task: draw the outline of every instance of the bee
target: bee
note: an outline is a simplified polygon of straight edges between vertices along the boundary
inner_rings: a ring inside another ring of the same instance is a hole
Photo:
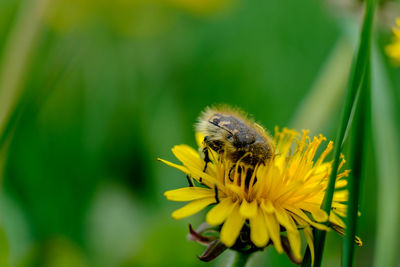
[[[273,157],[275,149],[272,139],[263,127],[250,119],[241,111],[237,111],[227,107],[217,108],[212,108],[208,107],[199,117],[198,121],[195,126],[196,131],[204,136],[202,151],[204,155],[205,166],[203,171],[206,171],[207,165],[210,161],[209,154],[210,149],[216,152],[220,155],[225,155],[226,158],[235,164],[240,160],[241,163],[253,168],[258,164],[264,164],[265,161]]]

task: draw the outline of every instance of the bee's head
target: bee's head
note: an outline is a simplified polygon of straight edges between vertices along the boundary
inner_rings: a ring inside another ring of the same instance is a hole
[[[257,135],[256,131],[247,126],[244,122],[231,115],[219,114],[217,113],[208,120],[210,124],[218,134],[226,142],[233,147],[237,149],[247,149],[256,142]]]

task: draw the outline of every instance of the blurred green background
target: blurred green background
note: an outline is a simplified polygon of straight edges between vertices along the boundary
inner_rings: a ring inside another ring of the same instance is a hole
[[[176,144],[185,143],[195,146],[193,125],[202,109],[211,104],[224,103],[239,107],[250,113],[268,129],[273,130],[274,125],[311,129],[314,134],[321,132],[330,138],[335,137],[349,68],[357,40],[361,7],[358,2],[342,4],[338,1],[252,0],[123,0],[111,1],[79,0],[0,0],[0,94],[4,116],[0,126],[7,131],[1,155],[1,204],[0,263],[5,266],[138,266],[206,266],[195,257],[205,249],[201,245],[187,241],[188,224],[200,225],[202,216],[198,215],[176,222],[169,215],[182,204],[165,201],[162,192],[186,185],[185,175],[156,161],[158,156],[177,163],[169,149]],[[379,175],[374,163],[378,156],[373,145],[368,146],[366,175],[363,184],[358,233],[366,245],[356,250],[356,266],[372,266],[377,235]],[[378,16],[375,52],[389,88],[390,100],[399,101],[400,73],[382,52],[390,37],[389,23],[394,24],[394,18],[383,6]],[[324,262],[325,266],[339,266],[342,238],[329,232]],[[254,266],[291,266],[285,255],[278,255],[272,247],[254,257]],[[211,265],[225,266],[231,252],[226,252]],[[400,110],[394,101],[395,115]]]

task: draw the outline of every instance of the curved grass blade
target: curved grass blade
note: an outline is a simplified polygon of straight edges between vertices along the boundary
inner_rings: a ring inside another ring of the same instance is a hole
[[[369,56],[371,48],[371,39],[375,6],[375,0],[368,0],[366,3],[366,11],[364,17],[361,33],[360,41],[357,53],[353,63],[347,91],[344,109],[342,117],[342,121],[336,139],[334,151],[334,160],[328,186],[322,206],[322,207],[329,215],[331,208],[332,202],[340,155],[342,150],[343,144],[351,127],[358,100],[358,96],[361,90],[361,86],[365,77],[365,74],[369,60]],[[325,231],[316,230],[314,243],[315,251],[315,266],[321,266],[323,252],[326,235]],[[312,264],[308,253],[306,253],[302,266],[309,266]]]

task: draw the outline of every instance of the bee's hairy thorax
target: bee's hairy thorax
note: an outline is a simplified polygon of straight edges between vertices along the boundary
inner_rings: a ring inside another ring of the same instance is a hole
[[[233,112],[208,108],[200,117],[199,121],[196,125],[196,130],[205,136],[203,143],[203,151],[205,152],[210,149],[220,154],[224,154],[226,158],[234,162],[239,161],[250,166],[254,166],[259,163],[263,163],[273,156],[274,150],[272,140],[261,126]]]

